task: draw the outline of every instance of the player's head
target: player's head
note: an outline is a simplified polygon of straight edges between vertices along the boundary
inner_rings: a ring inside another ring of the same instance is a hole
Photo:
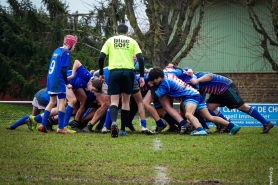
[[[132,55],[132,56],[134,63],[135,64],[137,60],[137,59],[136,55]]]
[[[95,72],[95,70],[92,70],[90,72],[93,76]]]
[[[188,76],[192,76],[194,73],[192,69],[190,67],[186,72],[186,73]]]
[[[127,34],[128,32],[128,27],[124,24],[120,24],[117,29],[117,33],[120,34]]]
[[[90,92],[94,92],[99,93],[102,91],[102,81],[100,79],[96,78],[93,79],[89,81],[91,82],[89,82],[87,87]]]
[[[162,69],[163,68],[157,67],[153,67],[150,71],[148,77],[149,82],[155,84],[153,85],[157,85],[160,84],[160,83],[164,77],[164,73]]]
[[[173,68],[175,65],[172,63],[167,63],[169,64],[165,67],[168,68]]]
[[[64,38],[64,45],[68,46],[69,48],[67,49],[72,50],[73,50],[75,45],[77,42],[77,37],[72,35],[66,35]]]

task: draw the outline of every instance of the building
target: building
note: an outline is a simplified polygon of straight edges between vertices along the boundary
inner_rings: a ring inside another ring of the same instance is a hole
[[[263,51],[260,45],[262,37],[254,29],[251,21],[249,17],[247,7],[234,1],[219,1],[210,4],[206,7],[205,12],[204,20],[198,41],[188,56],[178,64],[182,67],[190,67],[195,71],[207,71],[223,75],[228,77],[235,81],[239,88],[242,98],[248,103],[278,103],[278,72],[273,70],[272,69],[270,63],[262,57]],[[265,4],[257,4],[252,7],[256,12],[264,27],[272,38],[276,42],[270,13]],[[278,48],[268,44],[269,49],[271,56],[278,62]]]

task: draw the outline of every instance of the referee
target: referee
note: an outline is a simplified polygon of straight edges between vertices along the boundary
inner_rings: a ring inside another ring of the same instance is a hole
[[[110,72],[108,83],[108,96],[109,94],[111,99],[110,112],[112,124],[111,127],[111,137],[118,137],[118,135],[127,136],[125,129],[129,117],[130,109],[129,103],[133,88],[134,76],[134,66],[133,55],[137,55],[136,56],[139,62],[140,78],[140,87],[144,86],[144,63],[141,49],[136,41],[128,36],[128,27],[124,24],[120,24],[117,30],[116,35],[108,39],[103,46],[99,58],[99,71],[100,79],[104,80],[103,74],[104,60],[108,54],[108,68]],[[122,103],[121,114],[121,128],[119,132],[118,127],[116,121],[117,119],[119,102],[120,98]]]

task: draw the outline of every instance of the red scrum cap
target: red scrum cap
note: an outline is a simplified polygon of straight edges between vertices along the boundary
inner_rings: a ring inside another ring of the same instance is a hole
[[[77,37],[76,37],[72,35],[66,35],[64,38],[64,44],[68,45],[71,49],[77,42]]]

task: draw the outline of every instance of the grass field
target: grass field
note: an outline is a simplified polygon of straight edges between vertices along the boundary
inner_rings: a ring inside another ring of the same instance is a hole
[[[0,184],[260,184],[278,184],[278,135],[277,128],[273,128],[268,135],[260,135],[261,128],[242,128],[236,136],[229,136],[225,134],[215,134],[205,137],[194,137],[163,132],[158,135],[147,136],[140,133],[138,120],[133,121],[138,131],[134,132],[128,132],[128,137],[111,138],[109,134],[87,133],[82,133],[67,135],[59,135],[52,133],[47,134],[28,131],[26,124],[14,130],[8,130],[4,128],[16,120],[5,120],[0,125]],[[25,114],[25,108],[17,107],[17,119]],[[5,108],[5,113],[1,110],[1,119],[11,111],[13,107]],[[154,122],[148,119],[148,127],[154,127]],[[30,108],[26,108],[27,114],[31,112]]]

